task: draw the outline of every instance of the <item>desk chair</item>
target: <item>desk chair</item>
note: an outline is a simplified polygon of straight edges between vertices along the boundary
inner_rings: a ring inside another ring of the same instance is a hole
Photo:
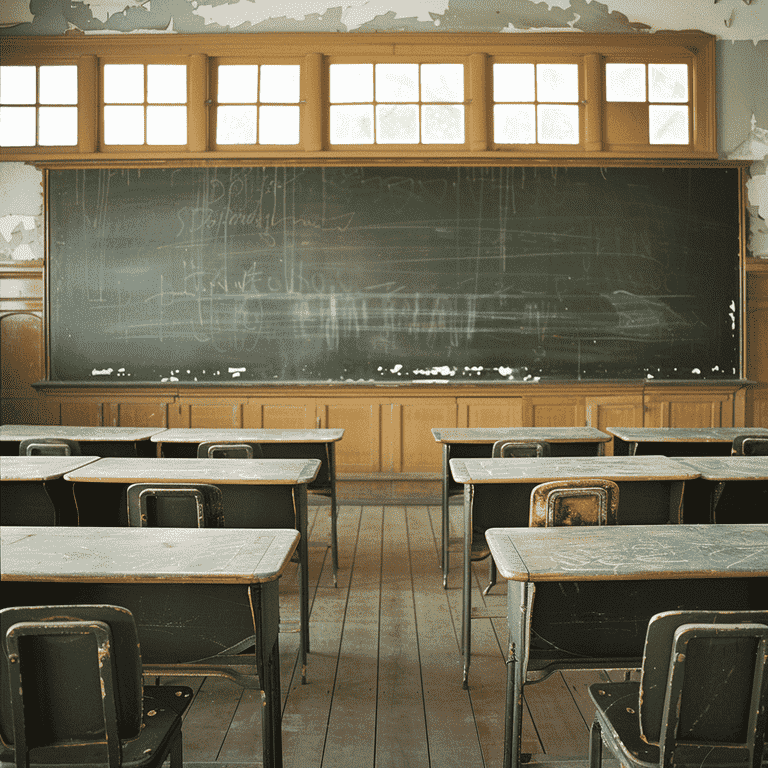
[[[201,484],[182,485],[176,484],[138,483],[129,486],[127,490],[127,506],[129,526],[136,527],[180,527],[217,528],[224,527],[223,503],[221,489],[215,485]]]
[[[532,488],[529,521],[529,527],[540,527],[586,525],[615,525],[619,500],[619,487],[614,481],[601,479],[585,478],[566,481],[555,481],[543,483]]]
[[[242,458],[246,459],[259,458],[263,458],[263,453],[259,444],[235,442],[227,443],[203,442],[198,445],[197,450],[197,458]]]
[[[748,456],[768,456],[768,438],[749,435],[738,435],[733,441],[732,446],[731,455]]]
[[[27,768],[38,766],[99,766],[141,768],[159,768],[169,755],[171,768],[182,768],[182,716],[192,699],[192,689],[181,686],[146,687],[142,690],[142,670],[137,631],[132,614],[124,608],[107,605],[74,605],[66,606],[12,607],[0,611],[0,665],[4,682],[0,696],[1,763]]]
[[[25,439],[19,443],[19,456],[78,456],[82,455],[79,442],[62,438],[43,438],[38,437]]]
[[[766,666],[768,651],[768,611],[671,611],[655,615],[648,624],[640,682],[601,683],[590,685],[589,694],[597,708],[590,733],[589,768],[600,768],[603,741],[624,767],[636,768],[714,765],[727,765],[731,768],[759,768],[763,757],[768,701],[768,676]]]

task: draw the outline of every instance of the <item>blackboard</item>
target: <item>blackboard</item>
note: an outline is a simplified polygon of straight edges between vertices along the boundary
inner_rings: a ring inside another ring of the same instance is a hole
[[[490,382],[604,379],[714,380],[740,377],[739,169],[735,167],[639,168],[257,167],[227,168],[51,170],[49,174],[51,380],[78,382],[384,382],[433,381]]]

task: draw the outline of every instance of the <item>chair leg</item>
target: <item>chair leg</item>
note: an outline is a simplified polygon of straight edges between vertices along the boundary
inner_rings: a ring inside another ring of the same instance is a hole
[[[497,581],[497,570],[495,562],[491,554],[489,557],[489,582],[483,591],[482,595],[488,595],[490,591]]]
[[[589,768],[600,768],[602,759],[602,734],[601,727],[596,716],[592,723],[590,730],[589,757]]]
[[[181,731],[180,730],[173,742],[169,752],[170,760],[170,768],[183,768],[183,740]]]

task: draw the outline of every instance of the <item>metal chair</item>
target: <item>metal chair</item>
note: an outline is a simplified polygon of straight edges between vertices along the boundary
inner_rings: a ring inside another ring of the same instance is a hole
[[[215,528],[224,527],[222,492],[217,486],[205,484],[173,484],[137,483],[129,486],[127,490],[127,506],[129,525],[133,527],[184,527]]]
[[[735,437],[732,444],[731,455],[744,456],[768,456],[768,437],[745,434]]]
[[[494,443],[492,449],[492,458],[526,458],[549,457],[551,454],[549,443],[542,441],[520,442],[505,440],[499,440]]]
[[[3,765],[15,764],[17,768],[41,766],[93,766],[159,768],[169,755],[171,768],[182,768],[182,715],[192,701],[192,689],[182,686],[142,687],[142,667],[136,626],[132,614],[126,609],[108,605],[69,605],[65,606],[15,607],[0,610],[0,665],[4,682],[0,696],[0,755]]]
[[[640,682],[594,683],[588,691],[597,709],[590,733],[589,768],[600,768],[603,742],[623,765],[634,768],[713,765],[734,768],[759,768],[763,758],[768,700],[768,677],[766,666],[768,651],[768,611],[719,612],[715,611],[671,611],[655,615],[648,624]]]
[[[586,525],[616,525],[619,496],[619,486],[613,481],[595,478],[585,478],[543,483],[533,488],[531,495],[529,527],[538,527]]]
[[[80,444],[76,441],[60,438],[46,438],[37,437],[25,439],[19,443],[19,456],[77,456],[81,455]]]
[[[203,442],[198,445],[197,450],[197,458],[240,458],[244,459],[263,458],[263,453],[259,444],[235,442],[224,443],[218,442]]]

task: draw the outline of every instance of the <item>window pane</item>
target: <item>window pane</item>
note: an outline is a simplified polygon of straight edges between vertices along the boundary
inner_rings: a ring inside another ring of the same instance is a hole
[[[493,97],[495,102],[533,102],[535,98],[535,73],[534,64],[502,63],[493,65]]]
[[[373,64],[331,64],[330,69],[330,99],[331,103],[352,102],[373,102]]]
[[[464,105],[424,105],[422,109],[422,143],[448,143],[453,144],[464,143]]]
[[[0,66],[0,104],[36,104],[36,66]]]
[[[421,93],[422,101],[431,102],[464,102],[464,68],[462,64],[423,64],[421,68]]]
[[[494,106],[494,142],[500,144],[530,144],[536,142],[536,127],[535,106],[531,104],[509,105],[503,104]]]
[[[300,123],[300,108],[296,106],[260,106],[259,144],[289,144],[294,145],[299,143]]]
[[[537,64],[537,101],[542,102],[577,102],[579,97],[578,78],[578,64]]]
[[[144,107],[136,106],[105,106],[104,111],[104,143],[110,145],[117,144],[129,145],[144,144]]]
[[[300,99],[300,65],[262,65],[261,70],[261,80],[260,101],[268,103],[298,103]]]
[[[38,144],[44,146],[72,146],[77,144],[77,127],[78,111],[76,107],[39,107]]]
[[[649,64],[649,102],[686,102],[688,98],[688,66],[684,64]]]
[[[689,144],[689,118],[687,106],[673,106],[649,105],[649,140],[651,144]]]
[[[403,143],[414,144],[419,142],[419,108],[416,104],[410,105],[376,105],[376,137],[377,143],[387,144],[392,143]]]
[[[544,144],[579,144],[579,108],[575,106],[545,105],[540,104],[537,108],[538,124],[538,142]]]
[[[186,65],[147,65],[147,102],[152,103],[167,103],[178,104],[186,102],[187,84]]]
[[[130,103],[135,104],[144,102],[144,65],[105,65],[103,69],[104,77],[104,103]]]
[[[0,107],[0,146],[34,146],[36,142],[35,124],[36,114],[36,107]]]
[[[336,144],[373,144],[373,105],[355,105],[353,106],[330,106],[330,142]]]
[[[187,112],[186,107],[156,106],[147,108],[147,145],[181,145],[187,143]]]
[[[418,64],[376,64],[376,101],[381,102],[415,102],[419,100]]]
[[[217,99],[218,103],[256,103],[258,99],[258,65],[223,65],[218,67],[218,86]]]
[[[644,102],[646,98],[646,81],[645,64],[617,64],[607,63],[606,68],[606,101],[613,102]]]
[[[217,127],[216,140],[217,144],[256,144],[256,105],[252,106],[221,106],[217,108]]]
[[[40,104],[78,104],[77,79],[77,66],[68,66],[40,66],[39,85],[40,89],[39,100]]]

